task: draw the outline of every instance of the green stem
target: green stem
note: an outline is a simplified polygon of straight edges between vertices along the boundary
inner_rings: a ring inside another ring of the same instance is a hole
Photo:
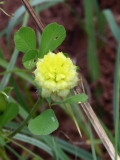
[[[15,135],[22,130],[22,129],[28,122],[34,114],[39,106],[39,105],[42,101],[44,99],[40,98],[39,98],[34,106],[31,111],[27,118],[23,121],[21,125],[8,136],[8,138],[11,138]]]
[[[5,71],[0,73],[0,77],[1,76],[5,74],[13,73],[18,72],[31,72],[28,70],[22,69],[24,70],[20,69],[15,69],[13,70]]]
[[[93,160],[97,160],[95,151],[94,140],[93,136],[92,129],[90,122],[90,120],[88,124],[90,135],[90,141],[92,150]]]

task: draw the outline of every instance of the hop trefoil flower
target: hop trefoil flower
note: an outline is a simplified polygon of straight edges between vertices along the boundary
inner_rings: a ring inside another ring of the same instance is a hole
[[[65,97],[69,94],[70,90],[76,86],[77,86],[79,80],[78,77],[77,68],[73,63],[70,58],[66,57],[62,52],[59,52],[56,54],[52,52],[50,52],[42,58],[37,61],[36,65],[36,69],[33,73],[35,74],[35,81],[37,84],[42,90],[41,95],[42,93],[42,97],[56,97],[56,96],[64,98]]]

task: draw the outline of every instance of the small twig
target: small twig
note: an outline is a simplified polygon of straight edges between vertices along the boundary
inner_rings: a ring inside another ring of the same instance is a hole
[[[33,19],[39,31],[42,33],[42,32],[44,28],[44,27],[41,21],[37,16],[33,8],[28,1],[29,0],[22,0],[23,3],[27,11],[28,11],[30,15]]]
[[[92,108],[88,102],[84,102],[86,103],[80,103],[78,104],[82,106],[82,108],[90,121],[97,133],[105,147],[109,154],[112,160],[116,159],[115,158],[115,150],[113,145],[109,139],[103,128],[98,119]],[[74,90],[75,95],[76,94],[80,94],[81,93],[81,89],[79,84]],[[120,158],[117,154],[117,160],[120,160]]]
[[[6,15],[10,17],[11,17],[15,16],[12,14],[10,15],[6,12],[0,7],[0,10]]]

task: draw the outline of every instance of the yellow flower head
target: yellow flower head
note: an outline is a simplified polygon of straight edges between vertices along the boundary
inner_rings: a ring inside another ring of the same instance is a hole
[[[56,95],[62,97],[66,97],[71,89],[75,87],[77,85],[78,81],[78,73],[76,72],[76,68],[77,68],[72,62],[70,58],[65,57],[63,53],[61,52],[55,54],[51,52],[48,53],[48,54],[44,56],[44,58],[38,60],[36,64],[36,70],[34,71],[35,77],[35,82],[36,82],[38,86],[42,88],[42,97],[48,97]]]

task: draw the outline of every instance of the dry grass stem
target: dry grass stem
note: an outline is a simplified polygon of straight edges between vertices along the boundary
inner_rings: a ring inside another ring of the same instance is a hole
[[[84,102],[86,103],[79,103],[80,106],[82,106],[82,108],[90,121],[97,133],[105,147],[109,154],[112,160],[116,159],[115,158],[115,150],[113,145],[109,139],[107,135],[99,121],[97,117],[92,108],[88,102]],[[74,93],[76,94],[80,94],[81,92],[81,87],[79,83],[78,86],[74,89]],[[117,154],[117,160],[120,160],[120,158]]]

